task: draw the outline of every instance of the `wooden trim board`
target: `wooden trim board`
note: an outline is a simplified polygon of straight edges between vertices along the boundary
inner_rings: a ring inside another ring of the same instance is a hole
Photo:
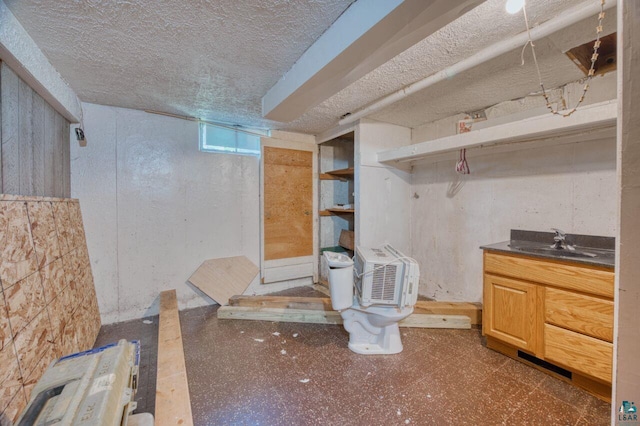
[[[320,297],[293,297],[271,296],[242,296],[237,295],[229,298],[229,306],[237,306],[259,308],[290,309],[317,310],[323,310],[328,311],[332,310],[330,298]]]
[[[480,303],[460,302],[423,301],[418,300],[414,307],[414,313],[445,315],[461,315],[469,317],[471,325],[478,325],[482,324],[482,306]]]
[[[267,321],[308,323],[323,324],[343,324],[342,319],[339,312],[331,310],[307,309],[276,308],[233,306],[221,306],[217,312],[218,319],[237,319]],[[414,313],[399,323],[400,327],[421,328],[435,328],[468,329],[472,328],[468,317],[456,315],[441,315],[419,314]]]
[[[184,355],[178,308],[175,289],[160,293],[160,306],[158,344],[157,375],[155,411],[155,426],[173,425],[192,426],[193,422]]]
[[[332,310],[330,297],[295,297],[273,296],[241,296],[237,295],[229,298],[229,305],[234,306],[261,308],[288,309],[321,310]],[[418,301],[414,307],[414,314],[440,315],[443,316],[464,316],[468,317],[471,325],[476,325],[481,324],[482,310],[481,305],[477,303],[457,302]],[[314,289],[319,290],[320,285],[315,285]],[[323,293],[329,290],[322,288]]]

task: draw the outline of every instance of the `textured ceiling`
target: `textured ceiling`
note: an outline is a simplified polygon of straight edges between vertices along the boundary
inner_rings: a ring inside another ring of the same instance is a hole
[[[219,121],[317,134],[335,126],[341,115],[353,111],[461,60],[496,42],[525,30],[522,14],[508,15],[504,9],[505,0],[489,0],[289,123],[278,123],[262,119],[260,99],[314,41],[348,7],[352,0],[236,0],[155,2],[150,0],[27,1],[5,0],[7,5],[54,65],[83,101],[140,109],[150,109]],[[521,97],[539,89],[530,54],[525,55],[525,65],[521,67],[519,49],[411,96],[374,114],[372,118],[411,127],[415,127],[455,113],[476,110],[506,100]],[[536,43],[546,88],[550,88],[581,78],[582,74],[562,52],[595,38],[596,16]],[[585,0],[530,0],[527,7],[531,25],[540,24]],[[615,12],[612,8],[605,19],[605,33],[615,31]]]
[[[37,1],[5,0],[6,4],[56,68],[83,101],[131,108],[156,110],[232,123],[261,124],[261,98],[295,62],[310,45],[337,19],[353,0],[203,0],[164,1],[144,0],[41,0]]]

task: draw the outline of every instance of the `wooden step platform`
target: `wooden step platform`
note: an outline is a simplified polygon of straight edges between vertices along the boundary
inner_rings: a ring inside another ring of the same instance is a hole
[[[229,299],[229,306],[223,306],[218,309],[218,318],[225,319],[236,319],[326,324],[342,324],[342,319],[339,313],[332,309],[330,298],[316,297],[251,296],[234,296]],[[399,323],[401,327],[468,329],[473,325],[479,324],[481,316],[481,309],[479,305],[469,303],[435,302],[420,301],[414,309],[414,313]]]

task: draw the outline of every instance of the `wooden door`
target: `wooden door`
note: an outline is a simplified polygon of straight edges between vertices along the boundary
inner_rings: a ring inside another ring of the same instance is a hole
[[[314,276],[317,268],[314,254],[315,250],[314,211],[314,156],[315,144],[305,149],[296,149],[264,145],[262,163],[263,173],[263,272],[262,281],[266,283]]]

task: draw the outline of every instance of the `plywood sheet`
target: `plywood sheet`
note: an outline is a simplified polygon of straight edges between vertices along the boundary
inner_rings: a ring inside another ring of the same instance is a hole
[[[38,315],[14,337],[14,342],[20,368],[22,374],[24,379],[28,378],[34,370],[38,363],[51,347],[52,336],[50,334],[51,325],[46,311],[43,311]]]
[[[43,289],[41,283],[39,273],[35,273],[15,284],[4,291],[5,302],[10,319],[12,332],[14,336],[20,333],[24,327],[34,319],[44,308],[46,304]]]
[[[264,260],[271,260],[313,255],[313,152],[270,147],[264,147]]]
[[[91,348],[99,331],[100,319],[79,206],[76,200],[36,197],[9,196],[3,195],[0,201],[0,279],[3,291],[0,295],[0,391],[0,423],[14,421],[24,407],[31,390],[51,361],[63,355]]]
[[[2,369],[0,369],[0,413],[4,411],[18,392],[22,390],[22,385],[20,381],[20,371],[18,367],[17,360],[12,344],[0,350],[0,365],[2,365]]]
[[[197,287],[220,305],[227,305],[230,298],[235,295],[243,293],[253,280],[257,274],[259,270],[257,266],[244,256],[205,260],[187,281]]]
[[[176,294],[175,290],[171,290],[160,293],[160,304],[158,342],[158,351],[155,413],[155,426],[172,425],[189,426],[193,424],[185,361]]]
[[[47,304],[51,303],[66,286],[65,273],[63,265],[63,260],[59,258],[45,266],[40,271],[45,300]]]
[[[55,202],[53,206],[54,217],[58,239],[58,244],[62,255],[66,255],[73,248],[73,242],[71,224],[67,203],[65,202]]]
[[[53,209],[50,202],[29,202],[27,205],[32,235],[39,267],[47,265],[61,256],[60,252],[53,213]]]
[[[4,298],[0,296],[0,351],[2,351],[6,346],[10,345],[12,338],[11,332],[10,330],[8,312],[5,305]],[[0,386],[2,382],[2,380],[0,376]]]
[[[37,262],[30,232],[27,212],[26,203],[22,202],[8,201],[0,201],[0,280],[4,290],[29,275],[37,271]]]

